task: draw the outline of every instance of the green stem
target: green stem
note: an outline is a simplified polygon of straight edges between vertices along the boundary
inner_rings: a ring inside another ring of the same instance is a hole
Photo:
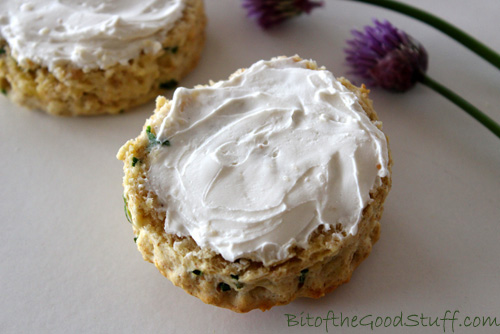
[[[493,120],[474,106],[458,95],[450,90],[439,83],[430,78],[424,74],[419,81],[423,84],[439,93],[446,98],[455,104],[460,107],[470,115],[486,127],[498,137],[500,138],[500,125]]]
[[[471,50],[500,70],[500,55],[485,45],[463,31],[441,19],[438,17],[419,9],[396,1],[388,0],[352,0],[370,4],[394,10],[420,20],[436,28]]]

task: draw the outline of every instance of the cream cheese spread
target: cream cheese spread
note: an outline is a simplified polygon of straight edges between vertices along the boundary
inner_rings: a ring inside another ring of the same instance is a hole
[[[295,57],[282,57],[267,61],[260,61],[244,71],[211,86],[192,89],[180,88],[175,91],[171,108],[160,127],[154,128],[160,141],[168,139],[171,146],[162,146],[151,151],[151,166],[148,174],[147,187],[156,194],[166,213],[165,232],[182,236],[191,236],[199,246],[212,248],[230,262],[243,257],[269,265],[288,258],[290,246],[307,247],[309,235],[321,225],[328,231],[339,222],[348,234],[356,234],[363,209],[370,201],[370,191],[381,184],[381,177],[388,175],[388,150],[386,137],[364,112],[356,96],[325,70],[310,70],[309,62]]]
[[[21,65],[30,60],[52,70],[55,66],[69,63],[86,71],[98,68],[104,69],[116,64],[127,64],[129,60],[137,57],[141,52],[156,53],[162,49],[162,43],[167,33],[181,16],[185,5],[183,0],[84,0],[80,1],[70,0],[33,0],[27,1],[1,0],[0,5],[0,37],[8,42],[14,56]]]

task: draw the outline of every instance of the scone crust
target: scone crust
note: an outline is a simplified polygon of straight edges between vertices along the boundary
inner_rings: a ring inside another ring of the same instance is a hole
[[[287,304],[299,297],[307,297],[318,298],[333,290],[340,285],[349,281],[354,269],[370,254],[373,244],[378,240],[380,233],[380,220],[383,210],[383,204],[391,186],[391,175],[382,178],[382,185],[373,191],[370,195],[372,199],[365,208],[356,235],[346,235],[339,223],[336,228],[326,231],[320,227],[312,235],[307,249],[296,248],[292,250],[293,257],[285,261],[266,268],[262,263],[246,259],[229,262],[213,251],[200,248],[191,237],[180,237],[164,232],[165,215],[161,210],[156,195],[146,189],[145,184],[149,167],[147,147],[149,143],[145,128],[158,126],[170,109],[172,102],[162,97],[157,97],[155,114],[147,120],[142,132],[137,138],[129,141],[120,149],[117,157],[124,162],[124,194],[126,210],[130,216],[138,248],[145,260],[155,264],[162,274],[176,285],[207,303],[230,309],[237,312],[247,312],[253,309],[267,310],[274,306]],[[371,120],[379,127],[381,126],[368,95],[369,91],[364,86],[357,88],[346,79],[340,78],[342,84],[357,95],[364,110]],[[310,62],[308,68],[317,69],[317,64]],[[389,151],[389,172],[393,163]],[[341,233],[345,236],[341,240],[335,232]]]
[[[204,31],[206,23],[203,0],[187,0],[183,15],[168,33],[163,43],[164,49],[156,54],[142,54],[127,65],[118,64],[106,69],[98,69],[85,72],[70,65],[58,66],[51,71],[47,68],[33,63],[23,68],[12,55],[8,43],[0,38],[0,48],[5,51],[0,56],[0,89],[12,101],[27,108],[43,110],[50,114],[68,116],[108,114],[116,114],[151,100],[163,91],[166,87],[173,86],[196,66],[204,45],[205,36]]]

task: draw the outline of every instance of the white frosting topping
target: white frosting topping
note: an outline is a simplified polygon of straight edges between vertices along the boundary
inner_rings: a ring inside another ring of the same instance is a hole
[[[309,235],[322,224],[327,231],[340,222],[348,234],[356,234],[363,209],[370,200],[369,192],[381,183],[380,178],[388,175],[388,150],[385,135],[374,125],[363,111],[355,94],[347,89],[327,70],[309,70],[307,61],[284,57],[267,61],[260,61],[243,72],[212,86],[193,89],[180,88],[175,91],[171,109],[160,128],[155,129],[159,140],[169,139],[171,145],[152,150],[147,187],[156,193],[166,211],[165,232],[185,236],[192,236],[198,245],[216,251],[230,262],[242,257],[260,261],[269,265],[288,258],[290,246],[307,247]]]
[[[131,59],[136,58],[141,52],[155,53],[161,50],[163,41],[167,33],[181,16],[184,8],[184,0],[78,0],[32,0],[28,1],[2,0],[0,4],[0,37],[7,40],[15,57],[22,65],[27,59],[51,69],[55,66],[70,63],[87,71],[96,68],[106,68],[118,63],[125,64]]]

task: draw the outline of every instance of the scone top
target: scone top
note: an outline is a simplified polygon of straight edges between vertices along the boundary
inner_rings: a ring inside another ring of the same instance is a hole
[[[123,0],[118,1],[86,0],[82,1],[60,0],[37,0],[25,1],[3,0],[0,4],[0,38],[7,40],[13,54],[20,64],[30,61],[52,70],[57,65],[70,63],[75,67],[87,70],[99,68],[104,69],[117,63],[124,64],[139,56],[141,52],[156,53],[162,49],[162,43],[167,33],[182,15],[185,0],[147,0],[143,1]]]
[[[318,68],[314,62],[303,60],[296,56],[275,58],[270,61],[259,61],[247,69],[236,73],[229,80],[193,89],[180,88],[176,90],[170,109],[160,126],[154,129],[159,143],[168,140],[169,146],[157,146],[151,150],[147,187],[156,194],[166,213],[165,232],[182,236],[191,236],[199,246],[212,248],[230,262],[243,257],[268,265],[288,259],[291,246],[307,248],[309,235],[320,226],[329,231],[341,223],[343,234],[355,234],[363,209],[370,200],[370,191],[380,185],[381,178],[388,175],[388,150],[385,136],[363,110],[355,94],[342,85],[330,72]]]

